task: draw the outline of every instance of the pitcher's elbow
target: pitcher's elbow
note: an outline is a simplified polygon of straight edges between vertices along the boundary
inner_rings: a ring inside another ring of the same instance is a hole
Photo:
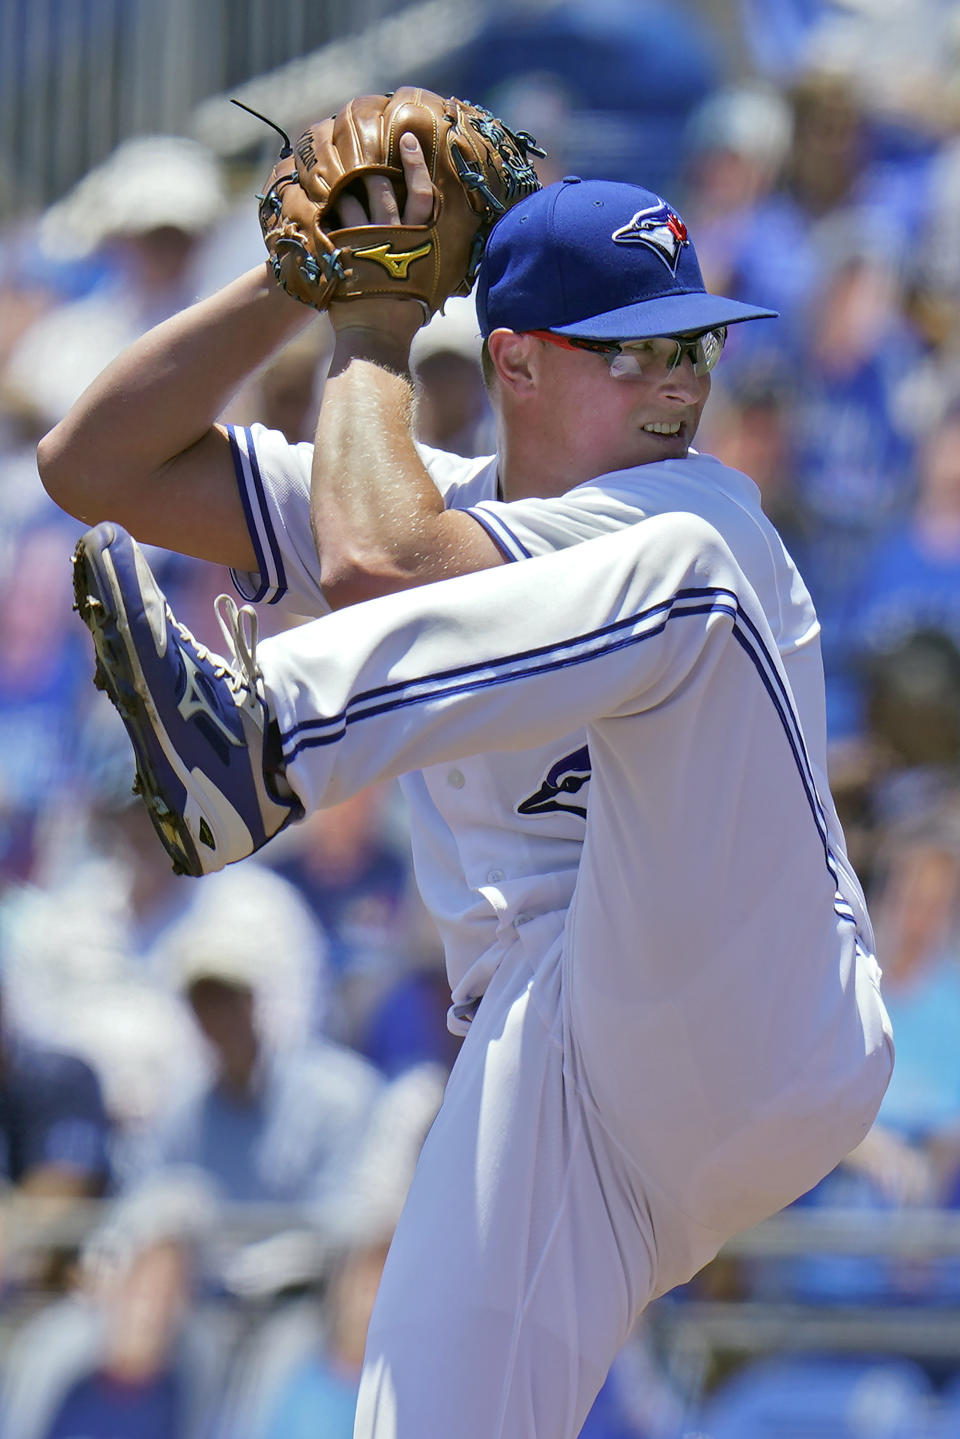
[[[43,485],[48,495],[58,503],[65,488],[65,466],[63,460],[63,447],[59,434],[59,426],[56,426],[41,438],[37,447],[36,455],[37,467]]]
[[[58,425],[42,437],[38,445],[36,455],[37,469],[46,493],[61,509],[81,520],[87,519],[81,511],[81,496],[78,471],[62,433],[62,426]]]

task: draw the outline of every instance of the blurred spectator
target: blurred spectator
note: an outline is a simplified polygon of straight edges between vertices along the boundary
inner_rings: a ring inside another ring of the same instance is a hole
[[[892,804],[895,811],[912,802],[912,792],[955,781],[960,755],[960,650],[953,639],[940,630],[918,630],[891,641],[862,657],[858,666],[865,693],[866,736],[861,748],[873,773],[873,786],[882,808]]]
[[[333,1001],[324,936],[305,901],[291,884],[257,860],[198,882],[174,874],[157,850],[156,839],[145,812],[129,793],[130,774],[114,774],[106,767],[98,807],[85,826],[76,821],[71,862],[47,883],[13,886],[0,903],[9,1009],[19,1026],[42,1042],[72,1049],[95,1067],[113,1124],[112,1155],[119,1183],[123,1183],[147,1132],[158,1123],[160,1111],[195,1091],[207,1076],[206,1049],[179,983],[185,955],[197,946],[247,956],[256,976],[258,1026],[265,1046],[271,1052],[301,1047],[310,1035],[325,1030]]]
[[[133,339],[196,298],[196,274],[202,240],[226,208],[226,189],[217,158],[198,143],[181,137],[156,135],[127,140],[48,211],[40,226],[40,243],[59,258],[87,262],[95,255],[103,262],[104,277],[88,296],[50,310],[24,331],[8,356],[4,383],[49,426],[58,420],[93,378]]]
[[[10,1292],[33,1287],[58,1291],[75,1257],[76,1246],[71,1235],[62,1231],[81,1202],[104,1195],[111,1181],[111,1126],[97,1074],[76,1052],[33,1043],[14,1028],[0,992],[0,1289]],[[27,1242],[23,1242],[22,1226],[27,1225]]]
[[[65,298],[64,288],[35,260],[37,243],[37,220],[21,216],[17,224],[4,225],[0,230],[0,374],[2,374],[9,356],[22,334],[48,310]],[[3,176],[0,170],[0,214],[5,214],[7,209],[3,202]],[[0,444],[4,425],[0,421]]]
[[[780,313],[777,325],[753,327],[756,333],[746,334],[747,327],[734,327],[727,361],[748,363],[758,354],[771,350],[802,374],[802,355],[810,332],[809,304],[836,268],[838,216],[849,216],[856,224],[862,253],[885,253],[896,272],[917,249],[917,236],[923,232],[929,208],[929,160],[918,177],[911,161],[877,160],[871,149],[869,124],[856,74],[812,69],[798,75],[783,95],[789,107],[788,131],[790,139],[774,187],[740,212],[735,226],[720,227],[720,268],[727,270],[732,294],[746,293]],[[768,122],[778,137],[784,134],[783,116]],[[708,234],[704,260],[711,274],[713,264]]]
[[[872,548],[906,515],[913,497],[915,438],[910,416],[904,413],[899,397],[904,375],[920,350],[917,338],[903,317],[897,265],[890,238],[880,234],[865,215],[848,210],[819,225],[816,246],[821,276],[809,294],[795,394],[793,441],[797,497],[807,517],[808,540],[796,557],[815,602],[824,632],[824,664],[827,676],[828,723],[835,738],[855,730],[855,717],[846,710],[843,675],[856,595],[864,581]]]
[[[732,335],[731,357],[773,346],[778,354],[795,357],[802,345],[808,299],[822,272],[812,232],[820,219],[853,202],[862,162],[862,115],[854,87],[837,78],[810,74],[797,83],[786,96],[790,114],[786,126],[791,141],[781,160],[776,186],[749,208],[736,234],[740,249],[735,249],[729,236],[725,261],[736,294],[747,293],[760,297],[755,302],[777,310],[781,318],[775,326],[759,326],[757,336]]]
[[[479,33],[464,50],[444,67],[449,88],[487,103],[511,125],[536,131],[526,112],[524,86],[533,86],[532,115],[539,110],[545,77],[569,96],[570,112],[564,131],[564,169],[588,177],[642,181],[649,189],[670,191],[669,181],[681,168],[684,126],[696,104],[717,84],[716,37],[702,14],[696,16],[686,4],[656,0],[595,0],[589,7],[572,0],[546,0],[533,6],[496,3],[487,12]]]
[[[916,499],[907,519],[868,552],[866,568],[844,629],[837,628],[836,635],[842,656],[842,668],[835,678],[835,689],[846,691],[847,732],[861,734],[871,724],[884,730],[892,720],[890,683],[906,684],[921,658],[917,643],[912,644],[913,668],[909,668],[906,652],[912,637],[929,636],[927,651],[933,661],[937,635],[941,636],[945,664],[950,646],[960,647],[960,406],[953,404],[926,436],[919,450]],[[899,740],[889,732],[878,736],[891,743],[902,763],[922,763],[926,743],[929,762],[956,762],[960,756],[946,752],[929,728],[925,739],[923,726],[936,724],[932,709],[924,719],[919,707],[935,699],[929,683],[916,693],[917,712],[898,729]]]
[[[290,1048],[269,1048],[255,994],[275,960],[271,946],[237,945],[232,935],[187,926],[174,952],[179,960],[179,982],[210,1052],[214,1076],[160,1120],[144,1146],[144,1167],[149,1171],[167,1165],[194,1165],[215,1181],[223,1199],[242,1202],[319,1203],[357,1151],[382,1082],[374,1069],[354,1051],[319,1038]]]
[[[698,435],[698,448],[719,458],[723,463],[753,479],[760,491],[763,509],[781,533],[792,554],[806,536],[806,520],[797,498],[792,441],[792,389],[778,367],[759,367],[727,378],[719,375],[710,409]]]
[[[761,1358],[724,1377],[700,1415],[697,1430],[714,1439],[789,1439],[801,1435],[821,1436],[825,1439],[864,1439],[869,1435],[884,1439],[918,1439],[928,1432],[926,1420],[932,1405],[933,1387],[920,1365],[897,1357],[882,1358],[841,1355],[789,1355]]]
[[[22,1195],[62,1198],[100,1195],[105,1191],[109,1176],[108,1152],[109,1125],[99,1081],[91,1068],[77,1056],[32,1044],[12,1030],[0,997],[0,1177]]]
[[[80,690],[88,685],[89,663],[74,632],[69,558],[72,549],[62,519],[12,524],[0,554],[0,607],[5,618],[0,634],[0,880],[22,880],[30,877],[42,840],[40,829],[44,818],[63,804],[76,774],[75,715],[80,706]]]
[[[312,1439],[319,1433],[326,1439],[352,1439],[359,1380],[368,1325],[389,1243],[383,1240],[365,1245],[358,1245],[338,1258],[325,1290],[323,1343],[292,1372],[277,1400],[276,1408],[264,1433],[264,1439]]]
[[[328,810],[316,813],[283,837],[274,850],[276,871],[298,888],[328,937],[330,967],[335,978],[339,1008],[334,1020],[338,1035],[351,1043],[361,1034],[370,1008],[406,965],[410,941],[409,924],[413,901],[408,848],[404,833],[398,839],[390,811],[394,789],[377,785]]]
[[[960,87],[957,70],[960,59],[960,18],[953,0],[910,0],[909,4],[851,5],[836,0],[823,6],[808,47],[808,61],[857,71],[875,121],[920,136],[938,137],[952,133],[960,120]]]
[[[939,630],[960,645],[960,402],[948,409],[923,440],[919,455],[916,499],[908,519],[874,552],[855,618],[859,642],[870,649],[881,649],[919,630]]]
[[[683,177],[685,219],[697,236],[697,249],[707,288],[723,294],[741,282],[737,271],[741,253],[747,243],[758,205],[769,195],[778,179],[789,149],[792,124],[791,108],[784,96],[771,87],[746,82],[714,91],[692,114],[686,136],[686,166]]]
[[[884,997],[896,1035],[897,1055],[894,1074],[872,1131],[844,1163],[801,1200],[797,1208],[857,1211],[865,1216],[907,1205],[935,1205],[950,1201],[953,1172],[960,1156],[960,990],[960,794],[955,790],[887,828],[881,843],[870,897],[883,969]],[[879,1303],[954,1302],[960,1289],[960,1261],[950,1258],[900,1260],[867,1254],[810,1254],[797,1260],[752,1270],[752,1281],[768,1293],[785,1284],[793,1297],[820,1303]]]
[[[326,1251],[322,1286],[305,1301],[283,1304],[254,1338],[252,1355],[242,1350],[237,1363],[238,1380],[229,1392],[219,1433],[226,1439],[291,1439],[322,1434],[325,1439],[352,1439],[357,1392],[368,1323],[387,1250],[413,1176],[419,1153],[442,1099],[446,1073],[439,1066],[420,1065],[383,1088],[374,1107],[364,1139],[351,1164],[344,1168],[313,1216]],[[275,1264],[275,1246],[268,1241],[261,1283],[281,1288],[293,1276],[282,1258]],[[318,1279],[317,1269],[311,1269],[309,1250],[303,1249],[304,1279]],[[247,1291],[251,1288],[248,1262]]]
[[[879,950],[883,957],[885,999],[897,1036],[897,1063],[877,1123],[932,1159],[939,1135],[960,1125],[960,995],[960,793],[947,793],[936,808],[890,829],[881,857],[873,905]]]
[[[799,474],[804,502],[821,521],[854,528],[859,535],[875,533],[901,514],[912,495],[913,430],[896,403],[906,370],[921,351],[917,337],[903,317],[898,261],[893,237],[879,233],[864,213],[852,209],[836,213],[818,228],[815,240],[819,277],[808,298],[809,308],[803,326],[802,366],[797,376],[799,408],[796,419]]]
[[[161,1095],[167,1095],[180,1078],[201,1073],[201,1052],[181,1001],[164,986],[155,943],[197,890],[156,860],[154,831],[129,792],[130,774],[105,779],[94,811],[71,813],[72,831],[62,863],[48,877],[36,873],[32,882],[9,887],[0,901],[0,930],[4,938],[6,991],[12,1017],[24,1031],[44,1043],[53,1043],[76,1050],[96,1069],[119,1140],[147,1118]]]
[[[875,116],[935,134],[952,133],[960,116],[957,61],[960,48],[960,20],[953,0],[911,0],[907,3],[848,4],[843,0],[739,0],[742,40],[754,65],[767,76],[784,82],[815,64],[859,73]]]
[[[923,228],[923,241],[910,247],[905,258],[906,310],[926,350],[905,378],[904,396],[921,434],[960,394],[960,173],[960,138],[954,138],[933,157],[929,179],[929,216]]]
[[[411,352],[411,364],[418,387],[416,437],[425,444],[470,458],[492,453],[496,446],[493,418],[480,368],[481,342],[473,297],[453,297],[415,337]]]
[[[251,423],[255,420],[268,428],[280,431],[290,443],[313,442],[319,410],[322,385],[332,353],[331,328],[325,315],[282,349],[240,392],[231,404],[228,419],[235,424]]]
[[[790,96],[793,114],[790,148],[785,163],[785,188],[801,212],[808,217],[824,216],[853,199],[865,159],[865,116],[862,95],[852,76],[841,71],[810,66],[794,85]]]
[[[173,1176],[115,1204],[84,1252],[83,1284],[77,1293],[41,1311],[21,1332],[4,1360],[2,1430],[6,1439],[158,1439],[199,1439],[206,1432],[224,1358],[209,1326],[201,1323],[193,1305],[198,1263],[197,1247],[212,1230],[216,1211],[207,1188],[192,1175]]]
[[[434,1062],[449,1071],[455,1061],[462,1039],[450,1033],[447,1023],[450,995],[442,949],[435,937],[432,945],[425,939],[421,951],[409,960],[408,966],[373,1005],[357,1044],[386,1076],[394,1077],[417,1065]]]
[[[332,986],[327,936],[296,887],[267,865],[254,858],[197,881],[189,879],[177,913],[155,939],[156,972],[180,994],[185,994],[188,979],[210,964],[209,974],[234,973],[253,987],[258,1029],[265,1047],[274,1051],[297,1048],[326,1029]]]

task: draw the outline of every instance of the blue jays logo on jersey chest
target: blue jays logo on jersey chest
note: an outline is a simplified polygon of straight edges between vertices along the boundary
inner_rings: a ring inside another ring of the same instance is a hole
[[[586,818],[586,803],[574,803],[571,797],[580,793],[588,783],[591,775],[591,765],[588,747],[585,745],[558,760],[551,766],[538,790],[517,805],[517,813],[531,816],[560,811]]]
[[[642,245],[653,251],[676,276],[681,253],[689,244],[687,227],[680,217],[664,201],[658,205],[645,208],[635,213],[630,222],[613,232],[612,238],[616,243]]]

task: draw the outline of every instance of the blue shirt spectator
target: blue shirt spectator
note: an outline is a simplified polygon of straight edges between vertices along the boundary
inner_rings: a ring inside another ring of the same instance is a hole
[[[186,1098],[156,1128],[146,1145],[146,1167],[185,1165],[198,1167],[216,1182],[222,1198],[240,1202],[321,1203],[328,1188],[337,1182],[358,1148],[383,1081],[373,1066],[349,1048],[321,1039],[282,1052],[266,1045],[257,1014],[255,969],[271,963],[269,954],[259,957],[228,944],[219,950],[206,944],[184,957],[181,983],[191,1011],[208,1045],[215,1072],[211,1083]]]
[[[355,1152],[380,1081],[374,1068],[351,1050],[327,1041],[315,1041],[294,1054],[262,1056],[242,1089],[221,1075],[211,1086],[185,1103],[160,1127],[151,1150],[154,1164],[197,1165],[216,1181],[223,1198],[234,1201],[298,1203],[321,1199]]]
[[[177,1439],[183,1432],[182,1404],[177,1374],[165,1372],[136,1383],[125,1382],[102,1372],[96,1372],[77,1381],[65,1398],[44,1439],[115,1439],[121,1434],[127,1439]]]
[[[832,643],[836,654],[833,685],[827,694],[841,695],[846,733],[860,734],[866,726],[865,697],[859,673],[864,664],[925,633],[938,634],[960,648],[960,407],[950,407],[926,437],[919,454],[916,501],[903,526],[885,533],[866,553],[863,574],[851,595],[843,625],[836,625]]]
[[[15,1186],[49,1194],[100,1195],[107,1186],[109,1168],[107,1159],[110,1128],[99,1082],[91,1067],[75,1056],[32,1045],[19,1038],[4,1036],[0,1053],[0,1176]]]
[[[355,1374],[337,1372],[335,1366],[319,1355],[305,1361],[290,1377],[263,1439],[315,1439],[320,1434],[326,1439],[352,1439],[358,1390],[358,1378]]]

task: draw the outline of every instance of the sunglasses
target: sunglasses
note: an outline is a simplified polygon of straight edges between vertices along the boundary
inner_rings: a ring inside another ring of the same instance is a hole
[[[532,330],[527,333],[564,349],[583,350],[598,354],[605,360],[611,375],[616,378],[629,378],[676,370],[685,357],[689,358],[695,375],[702,376],[714,370],[726,341],[726,326],[693,335],[661,336],[622,342],[604,341],[563,335],[547,330]]]

